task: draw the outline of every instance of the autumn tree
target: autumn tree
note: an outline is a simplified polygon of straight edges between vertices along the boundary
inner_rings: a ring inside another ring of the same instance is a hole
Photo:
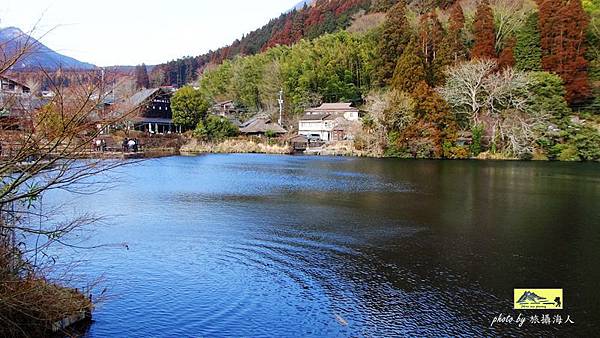
[[[415,113],[416,117],[426,124],[427,136],[430,139],[433,146],[434,157],[441,157],[443,153],[442,151],[444,142],[454,140],[457,128],[454,116],[448,104],[434,89],[424,82],[419,82],[411,95],[416,103],[415,108]]]
[[[499,69],[512,68],[515,64],[516,61],[514,55],[514,47],[516,43],[514,39],[511,39],[502,50],[499,56],[498,61],[498,65]]]
[[[378,76],[380,83],[385,85],[389,85],[394,74],[398,60],[403,53],[405,46],[410,42],[410,37],[407,33],[409,26],[406,17],[406,4],[405,0],[401,0],[391,8],[388,12],[384,23],[379,46],[379,63]]]
[[[396,4],[396,0],[373,0],[372,3],[372,11],[377,12],[386,12],[392,7]]]
[[[567,93],[567,100],[570,104],[581,102],[590,96],[590,87],[587,70],[588,64],[585,58],[586,51],[585,44],[585,38],[589,19],[582,7],[581,0],[539,0],[539,24],[541,37],[542,57],[542,66],[544,70],[558,74],[563,79]]]
[[[496,37],[495,34],[493,13],[488,0],[483,0],[478,6],[476,12],[474,26],[474,36],[475,42],[472,51],[472,59],[495,59],[497,56],[495,46]]]
[[[0,157],[0,337],[47,337],[54,323],[70,316],[89,311],[92,305],[85,295],[61,284],[69,284],[67,271],[49,276],[48,272],[65,263],[68,255],[59,255],[65,250],[56,250],[59,246],[65,248],[73,247],[84,248],[89,235],[89,225],[98,224],[102,217],[75,210],[66,204],[44,205],[44,200],[50,192],[66,191],[78,195],[89,194],[108,189],[116,180],[109,172],[129,162],[102,159],[103,155],[90,153],[90,145],[100,137],[104,126],[123,124],[134,113],[122,110],[119,114],[108,114],[99,108],[113,89],[116,78],[109,72],[94,71],[69,73],[69,85],[60,77],[54,77],[43,69],[36,70],[45,77],[49,89],[56,95],[46,99],[42,108],[34,107],[27,96],[18,96],[18,106],[7,107],[13,118],[0,120],[0,137],[3,147]],[[3,51],[4,57],[0,57],[0,76],[7,76],[6,70],[35,51],[30,44],[30,49]]]
[[[465,18],[462,6],[459,1],[454,4],[450,10],[449,24],[448,29],[448,46],[451,53],[455,62],[457,62],[464,59],[466,55],[466,48],[464,42],[463,34],[463,30],[465,26]]]

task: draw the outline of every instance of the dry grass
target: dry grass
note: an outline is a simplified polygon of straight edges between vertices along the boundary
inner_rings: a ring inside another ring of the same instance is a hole
[[[518,160],[518,158],[506,154],[498,153],[494,153],[487,151],[489,152],[483,152],[479,154],[476,158],[476,159],[481,160]]]
[[[91,301],[75,290],[62,287],[49,283],[42,279],[27,279],[23,280],[16,279],[0,281],[0,337],[18,337],[27,336],[32,337],[43,336],[49,333],[53,323],[75,314],[91,311],[92,307]]]
[[[52,324],[71,316],[91,313],[93,302],[82,293],[70,288],[63,287],[48,281],[32,271],[31,265],[23,261],[17,250],[4,240],[0,240],[0,337],[41,337],[46,336],[51,332]]]
[[[290,146],[275,144],[269,144],[266,142],[259,142],[249,139],[229,139],[222,142],[215,143],[198,141],[197,139],[192,139],[187,143],[181,147],[180,152],[184,154],[220,153],[252,153],[275,154],[291,154],[292,150]]]
[[[368,31],[381,25],[385,20],[385,13],[372,13],[370,14],[365,14],[357,16],[354,20],[350,27],[347,28],[347,31],[353,33],[364,33]]]

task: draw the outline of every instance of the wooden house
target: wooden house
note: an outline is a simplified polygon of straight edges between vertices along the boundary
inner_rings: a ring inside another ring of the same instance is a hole
[[[129,100],[127,106],[133,109],[132,117],[130,119],[134,129],[147,132],[154,134],[164,134],[169,133],[182,132],[181,128],[174,125],[170,101],[173,94],[173,90],[169,88],[155,88],[151,89],[144,89],[133,95]]]
[[[27,86],[4,76],[0,76],[0,128],[5,129],[12,129],[24,127],[24,124],[31,124],[30,117],[27,113],[31,111],[33,99],[31,93],[31,89]]]
[[[271,120],[271,118],[265,115],[258,115],[247,121],[240,126],[240,133],[249,136],[256,136],[260,137],[264,136],[269,132],[273,133],[277,135],[281,135],[287,133],[287,131],[283,127],[276,123]]]
[[[244,111],[238,107],[233,100],[224,101],[218,102],[213,105],[211,109],[211,114],[229,118],[230,117],[235,117]]]

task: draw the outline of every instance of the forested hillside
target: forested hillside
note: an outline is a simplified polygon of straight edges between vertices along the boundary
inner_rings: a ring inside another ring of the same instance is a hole
[[[153,85],[175,85],[180,86],[195,80],[201,70],[209,64],[218,64],[225,60],[233,58],[238,55],[253,55],[276,45],[290,45],[305,37],[311,39],[326,33],[330,33],[348,27],[351,23],[355,15],[370,12],[386,12],[396,0],[315,0],[311,6],[305,5],[303,9],[293,10],[278,17],[259,29],[249,33],[228,46],[197,57],[188,57],[166,63],[155,68],[151,75]]]
[[[400,0],[389,9],[383,23],[360,33],[341,31],[309,39],[321,33],[338,30],[353,23],[351,17],[337,16],[336,24],[328,28],[326,16],[317,16],[321,23],[302,30],[307,37],[290,46],[300,35],[278,34],[265,37],[252,51],[264,50],[256,55],[228,58],[216,58],[200,77],[201,91],[208,100],[233,99],[251,111],[275,111],[278,90],[284,89],[288,124],[293,127],[294,118],[306,108],[323,102],[352,101],[365,109],[364,129],[355,142],[357,147],[377,155],[446,158],[463,158],[473,156],[489,156],[571,160],[600,160],[600,141],[598,120],[600,67],[599,44],[600,0],[463,0],[451,5],[447,2],[409,3]],[[368,13],[376,8],[388,9],[391,3],[378,1],[378,8],[369,2],[345,2],[344,13],[362,10]],[[286,20],[321,9],[307,8],[282,17]],[[240,42],[227,50],[238,55]],[[318,2],[316,7],[336,2]]]

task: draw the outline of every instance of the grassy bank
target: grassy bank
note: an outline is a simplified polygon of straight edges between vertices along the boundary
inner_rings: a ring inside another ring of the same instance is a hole
[[[0,337],[44,337],[61,334],[72,325],[90,319],[93,306],[92,301],[76,290],[60,286],[39,278],[8,278],[4,276],[0,282]]]
[[[219,142],[205,142],[192,138],[180,148],[180,154],[187,154],[220,153],[251,153],[274,154],[290,154],[293,152],[290,146],[278,144],[271,144],[266,141],[260,141],[252,139],[229,139]]]

